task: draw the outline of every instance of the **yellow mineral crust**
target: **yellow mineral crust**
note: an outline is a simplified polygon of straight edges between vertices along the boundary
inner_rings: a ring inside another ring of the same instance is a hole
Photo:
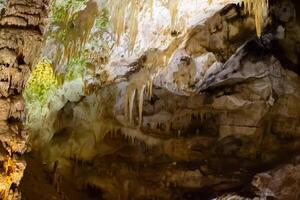
[[[33,70],[31,76],[28,81],[25,90],[25,97],[27,100],[31,100],[35,101],[38,100],[42,102],[46,99],[47,92],[52,88],[58,86],[58,80],[52,68],[52,62],[46,59],[41,59],[37,64]]]
[[[6,200],[8,197],[9,191],[12,184],[14,183],[18,185],[20,180],[23,175],[23,174],[25,167],[24,163],[16,161],[9,156],[8,156],[3,160],[3,164],[4,172],[3,170],[0,174],[0,199]]]

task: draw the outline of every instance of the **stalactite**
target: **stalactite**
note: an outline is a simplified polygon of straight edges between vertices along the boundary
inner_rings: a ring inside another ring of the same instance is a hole
[[[149,4],[150,7],[151,17],[153,17],[153,13],[154,3],[155,0],[149,0],[150,6]]]
[[[140,1],[138,0],[136,1],[132,1],[130,6],[129,21],[129,39],[129,48],[131,52],[134,48],[138,32],[138,22],[139,15]]]
[[[152,79],[148,81],[150,82],[147,83],[147,92],[146,93],[149,100],[151,99],[152,95],[152,87],[153,83]]]
[[[52,33],[55,37],[62,45],[62,46],[58,51],[55,59],[56,63],[67,61],[68,62],[73,57],[79,54],[85,45],[90,36],[91,31],[94,26],[96,18],[98,15],[98,10],[97,3],[93,1],[88,1],[85,8],[83,10],[77,11],[74,10],[75,7],[65,8],[64,12],[67,12],[65,17],[62,17],[60,12],[56,13],[55,14],[55,10],[63,9],[62,7],[56,9],[53,7],[51,8],[54,10],[52,14],[52,18],[62,18],[60,22],[55,22],[55,20],[51,23],[59,24],[59,28]],[[53,0],[53,6],[59,4],[59,3]]]
[[[110,15],[111,21],[111,22],[114,34],[115,34],[117,46],[120,42],[120,40],[122,33],[126,32],[126,28],[128,30],[129,44],[130,49],[131,51],[134,47],[134,46],[138,32],[138,17],[140,9],[140,1],[136,0],[109,0],[107,3],[110,11],[111,17]]]
[[[110,10],[111,16],[111,21],[116,38],[117,44],[119,44],[120,37],[121,35],[125,30],[126,15],[126,11],[130,2],[130,0],[110,0],[107,2]]]
[[[149,85],[150,90],[149,93],[149,98],[150,100],[153,94],[153,77],[151,77]]]
[[[168,7],[171,17],[171,24],[174,28],[176,21],[178,9],[179,0],[168,0]]]
[[[245,10],[250,14],[254,13],[253,14],[255,18],[256,30],[258,38],[259,37],[261,37],[263,25],[264,25],[264,14],[268,9],[268,0],[242,0],[241,2],[244,4],[245,8]],[[213,0],[208,0],[208,4],[211,4]]]
[[[129,48],[132,52],[138,33],[139,14],[141,6],[141,2],[138,0],[109,0],[107,3],[111,16],[110,16],[114,34],[115,34],[117,46],[119,44],[122,33],[126,32],[128,29],[129,44]],[[179,2],[179,0],[168,0],[168,7],[171,17],[171,26],[174,28],[176,22]],[[150,7],[151,16],[152,16],[155,0],[147,0],[145,5]]]
[[[142,123],[143,104],[145,91],[147,91],[149,99],[150,99],[152,95],[152,91],[153,77],[151,74],[150,70],[148,68],[144,68],[138,73],[133,75],[130,80],[126,89],[125,110],[125,116],[129,121],[130,125],[132,123],[133,103],[134,105],[135,96],[137,93],[138,109],[138,120],[140,126]]]
[[[132,122],[132,118],[133,108],[135,96],[136,90],[135,88],[133,91],[129,93],[129,118],[130,124]]]
[[[142,121],[143,104],[144,100],[144,95],[145,85],[142,85],[140,89],[139,87],[138,94],[139,97],[138,102],[139,118],[139,126],[141,125]]]
[[[263,25],[264,25],[264,14],[268,9],[268,0],[242,0],[242,1],[244,4],[245,8],[249,14],[253,13],[255,18],[256,30],[258,38],[259,37],[261,37]]]
[[[125,128],[126,127],[122,128],[121,129],[122,134],[124,134],[128,141],[128,138],[134,138],[140,142],[138,143],[143,143],[147,148],[150,147],[154,146],[159,145],[162,143],[162,140],[148,135],[144,133],[137,129]]]

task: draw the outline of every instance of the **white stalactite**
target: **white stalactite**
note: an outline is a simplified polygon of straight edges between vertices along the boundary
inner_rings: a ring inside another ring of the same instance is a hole
[[[144,95],[145,85],[142,85],[140,89],[139,88],[138,93],[139,97],[138,102],[139,118],[139,127],[142,123],[142,115],[143,109]]]

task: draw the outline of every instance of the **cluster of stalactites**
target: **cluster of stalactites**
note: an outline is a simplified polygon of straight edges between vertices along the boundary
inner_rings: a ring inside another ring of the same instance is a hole
[[[138,31],[139,13],[141,9],[145,6],[149,8],[152,16],[154,11],[155,0],[145,0],[145,3],[139,0],[108,0],[107,5],[110,11],[111,17],[111,22],[116,38],[117,44],[119,44],[120,38],[122,33],[126,32],[128,29],[128,35],[130,43],[129,46],[132,51],[137,37]],[[177,18],[178,6],[180,0],[168,0],[168,8],[170,12],[171,20],[171,25],[174,26],[176,22]]]
[[[245,6],[245,8],[249,13],[253,13],[255,17],[255,21],[256,25],[257,36],[260,37],[262,33],[262,29],[264,24],[264,16],[268,9],[268,0],[242,0]]]
[[[149,99],[151,99],[152,93],[153,77],[148,69],[144,68],[137,75],[132,77],[126,89],[125,104],[125,117],[129,120],[129,124],[133,124],[133,110],[134,102],[137,96],[138,104],[138,117],[139,127],[142,123],[142,117],[144,98],[144,94]]]
[[[129,31],[130,44],[130,48],[133,49],[136,39],[138,31],[138,19],[139,11],[141,6],[141,2],[138,0],[108,0],[107,5],[109,9],[111,16],[111,22],[116,38],[117,44],[119,43],[121,34],[125,32],[127,28]]]
[[[261,38],[262,30],[264,23],[265,13],[267,13],[268,9],[268,0],[241,0],[241,1],[245,6],[245,8],[249,14],[253,14],[255,17],[256,28],[257,36]],[[211,4],[213,0],[208,0],[208,3]]]

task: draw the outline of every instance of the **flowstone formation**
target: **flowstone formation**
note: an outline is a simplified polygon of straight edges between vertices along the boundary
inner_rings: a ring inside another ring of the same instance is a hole
[[[225,199],[299,199],[299,194],[291,191],[297,191],[299,178],[300,114],[299,40],[299,3],[291,0],[222,0],[216,1],[184,0],[52,0],[49,5],[48,25],[40,30],[46,30],[41,53],[31,52],[15,59],[26,63],[30,56],[38,57],[27,83],[18,84],[26,88],[23,94],[27,111],[25,123],[29,136],[27,145],[33,151],[28,158],[28,165],[21,189],[24,199]],[[11,157],[6,157],[7,163],[3,169],[6,174],[13,166]]]

